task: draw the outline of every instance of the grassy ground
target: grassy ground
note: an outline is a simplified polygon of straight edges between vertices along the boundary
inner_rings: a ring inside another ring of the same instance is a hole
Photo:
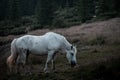
[[[2,72],[1,80],[14,80],[18,79],[23,80],[104,80],[108,79],[113,80],[119,79],[120,73],[120,68],[119,70],[120,64],[120,50],[119,52],[120,45],[106,45],[98,46],[100,45],[95,45],[93,46],[88,46],[85,48],[84,49],[78,48],[79,53],[78,51],[77,60],[78,62],[76,67],[75,68],[71,68],[67,63],[67,61],[65,57],[65,55],[58,54],[56,60],[56,67],[57,72],[53,72],[45,74],[43,71],[46,56],[41,57],[40,55],[39,57],[33,56],[31,55],[29,59],[29,66],[32,66],[32,70],[31,68],[32,73],[31,75],[27,75],[13,74],[8,74],[7,72],[5,63],[1,63],[1,74]],[[4,61],[4,60],[5,59],[1,60]],[[88,47],[90,48],[87,48]]]
[[[120,76],[120,34],[119,36],[120,30],[120,26],[119,22],[120,20],[118,17],[117,19],[107,20],[109,21],[97,22],[89,24],[84,24],[80,26],[77,26],[65,29],[56,29],[52,30],[53,31],[62,34],[67,37],[67,38],[71,43],[75,43],[77,46],[78,51],[77,56],[77,65],[75,68],[71,68],[65,56],[65,54],[57,54],[56,57],[56,72],[51,72],[46,74],[43,72],[44,66],[46,60],[46,56],[37,56],[31,55],[29,56],[28,67],[30,66],[32,74],[30,75],[10,74],[8,73],[8,69],[6,65],[6,59],[10,53],[10,43],[13,38],[18,36],[11,35],[3,37],[0,37],[0,80],[119,80]],[[50,31],[50,30],[46,29],[44,30],[38,30],[30,32],[27,34],[32,34],[39,35],[43,34],[46,32]]]

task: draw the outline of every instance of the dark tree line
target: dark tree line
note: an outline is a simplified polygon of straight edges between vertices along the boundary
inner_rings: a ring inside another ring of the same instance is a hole
[[[13,19],[11,20],[17,19],[23,16],[27,16],[34,15],[37,1],[40,1],[38,0],[0,0],[0,20],[7,19],[5,18],[9,19]]]
[[[61,21],[62,21],[67,18],[68,23],[71,19],[72,22],[73,20],[72,18],[75,16],[79,18],[78,20],[81,22],[86,22],[88,20],[92,19],[94,17],[105,17],[103,16],[115,17],[120,15],[120,5],[119,7],[120,0],[87,0],[0,0],[0,20],[4,20],[6,19],[13,20],[17,20],[21,18],[21,17],[28,16],[36,15],[37,19],[38,19],[38,23],[42,26],[47,25],[52,25],[54,23],[55,17],[60,17],[57,19],[61,19]],[[68,10],[69,13],[65,12],[65,10]],[[76,21],[75,18],[74,21]],[[58,16],[61,15],[63,16]],[[57,15],[56,13],[57,11]],[[58,21],[59,23],[59,20]]]

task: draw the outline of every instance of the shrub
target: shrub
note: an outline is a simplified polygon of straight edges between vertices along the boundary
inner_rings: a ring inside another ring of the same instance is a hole
[[[55,20],[54,18],[53,25],[52,26],[56,28],[56,27],[59,28],[59,27],[63,28],[67,26],[63,18],[56,18]]]
[[[75,8],[65,8],[63,9],[59,9],[59,10],[55,12],[55,16],[54,17],[52,26],[55,27],[60,28],[63,27],[61,28],[67,27],[78,24],[80,24],[80,19],[78,15],[77,16]]]
[[[10,34],[16,34],[14,35],[24,34],[25,32],[25,27],[18,27],[20,28],[15,28],[11,30]]]

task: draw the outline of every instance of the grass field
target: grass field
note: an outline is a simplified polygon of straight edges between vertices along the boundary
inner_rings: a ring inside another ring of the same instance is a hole
[[[6,59],[10,54],[10,43],[13,38],[21,36],[23,35],[20,35],[16,36],[12,35],[1,37],[0,38],[0,80],[119,80],[120,76],[120,18],[116,18],[114,19],[108,20],[106,21],[96,22],[88,24],[84,24],[79,26],[74,26],[70,28],[58,29],[50,30],[46,29],[42,30],[37,30],[30,32],[28,32],[28,34],[32,34],[39,35],[46,33],[44,32],[53,31],[62,34],[72,43],[76,44],[77,46],[78,51],[77,56],[77,63],[76,67],[72,68],[70,66],[65,56],[65,54],[59,54],[59,52],[56,56],[56,72],[51,72],[46,74],[43,72],[44,66],[46,60],[46,56],[38,56],[30,55],[28,63],[28,67],[32,68],[30,69],[32,73],[31,75],[10,74],[8,74],[8,70],[6,64]]]

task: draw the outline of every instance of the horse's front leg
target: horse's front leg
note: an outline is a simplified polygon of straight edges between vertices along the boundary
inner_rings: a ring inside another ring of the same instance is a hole
[[[55,71],[55,56],[57,52],[55,52],[52,57],[52,70]]]
[[[53,51],[49,51],[48,53],[47,60],[45,65],[44,72],[47,73],[49,72],[48,65],[51,60],[52,60],[54,53]]]
[[[15,71],[18,75],[20,72],[21,63],[20,60],[20,55],[19,55],[16,61],[16,65],[15,63],[16,67],[15,68],[16,70]]]

